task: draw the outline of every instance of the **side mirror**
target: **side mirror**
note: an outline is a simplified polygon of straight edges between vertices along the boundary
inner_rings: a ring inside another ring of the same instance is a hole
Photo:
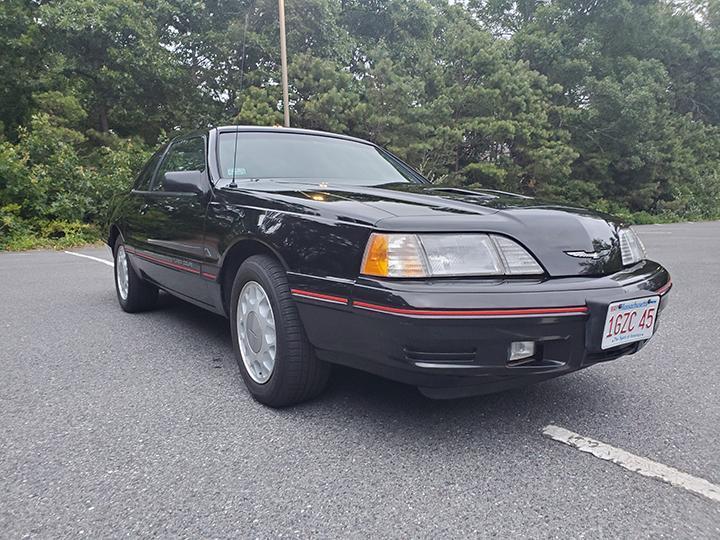
[[[174,192],[193,193],[199,195],[205,194],[204,184],[205,180],[203,171],[169,171],[164,173],[163,182],[163,190],[169,192]]]

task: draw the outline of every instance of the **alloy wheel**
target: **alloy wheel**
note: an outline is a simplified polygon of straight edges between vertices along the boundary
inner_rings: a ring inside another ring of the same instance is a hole
[[[265,384],[272,375],[275,365],[277,342],[275,322],[273,311],[269,298],[262,286],[257,281],[249,281],[243,287],[240,293],[237,308],[237,335],[244,365],[251,378],[258,384]]]
[[[127,300],[129,287],[129,272],[127,256],[123,245],[118,247],[116,258],[116,262],[115,267],[118,290],[120,295],[123,300]]]

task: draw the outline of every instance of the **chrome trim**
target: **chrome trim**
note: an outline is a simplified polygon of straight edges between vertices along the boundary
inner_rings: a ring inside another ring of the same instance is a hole
[[[415,362],[414,365],[419,368],[436,369],[450,368],[451,369],[458,369],[465,368],[463,369],[471,368],[475,368],[488,367],[486,366],[473,365],[465,364],[449,364],[439,363],[419,362]]]
[[[309,278],[329,281],[348,284],[355,284],[355,281],[350,279],[333,277],[331,276],[320,276],[302,273],[298,272],[288,271],[286,273],[290,275]]]
[[[316,301],[345,306],[349,305],[349,301],[342,301],[325,298],[321,298],[319,297],[301,293],[297,292],[290,293],[294,296],[302,298]]]
[[[564,253],[571,257],[587,259],[591,259],[595,260],[607,257],[611,252],[610,248],[605,250],[593,251],[592,252],[586,251],[565,251]]]

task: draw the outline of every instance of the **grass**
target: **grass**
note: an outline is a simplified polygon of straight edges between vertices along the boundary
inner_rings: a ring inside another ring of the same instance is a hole
[[[47,249],[62,250],[70,248],[85,247],[94,246],[99,247],[105,244],[99,238],[92,241],[70,237],[59,239],[53,239],[24,235],[0,240],[0,251],[8,251],[15,252],[39,249]]]
[[[82,246],[95,245],[101,245],[102,241],[100,230],[97,226],[78,222],[52,221],[38,226],[31,226],[14,224],[13,228],[0,226],[0,251],[22,251],[36,249],[53,249],[60,250]]]

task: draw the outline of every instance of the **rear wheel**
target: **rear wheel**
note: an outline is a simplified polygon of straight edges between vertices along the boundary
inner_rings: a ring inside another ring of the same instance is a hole
[[[120,239],[117,240],[114,251],[115,269],[115,281],[118,300],[122,309],[127,312],[135,312],[144,311],[155,307],[158,297],[158,288],[142,279],[135,271],[130,264],[125,247]]]
[[[294,301],[291,296],[284,268],[273,258],[265,255],[257,255],[249,258],[240,266],[234,281],[231,294],[231,328],[236,358],[243,378],[253,397],[258,401],[269,406],[280,407],[298,403],[315,397],[325,388],[329,374],[329,366],[316,358],[304,332]]]

